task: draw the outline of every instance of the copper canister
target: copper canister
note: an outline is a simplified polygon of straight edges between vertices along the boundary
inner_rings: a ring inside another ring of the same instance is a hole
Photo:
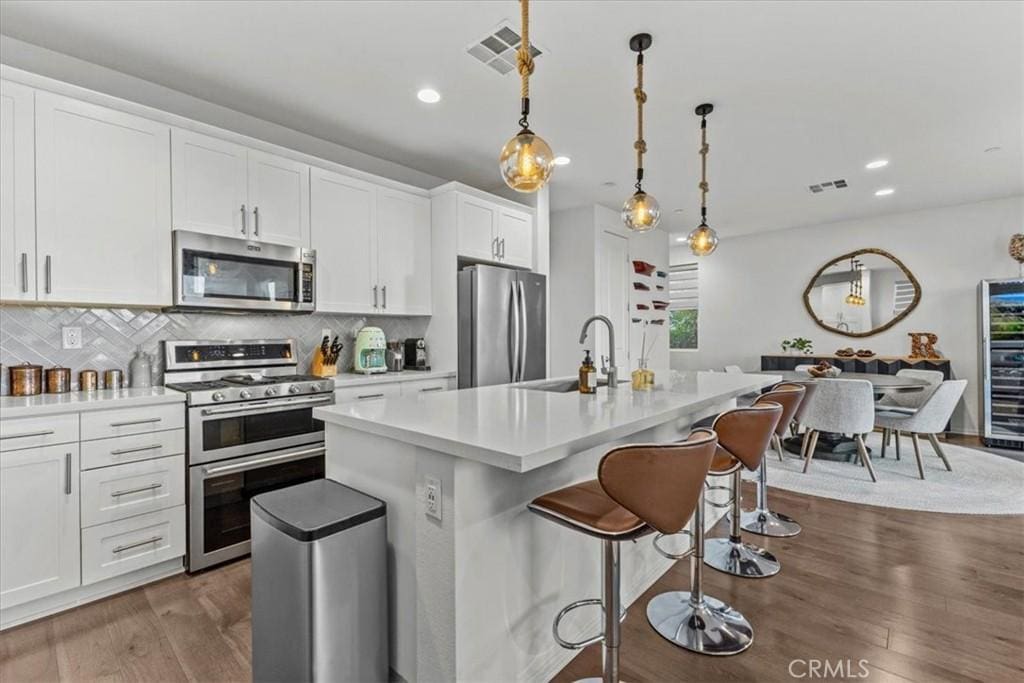
[[[104,372],[104,385],[106,389],[120,389],[122,386],[124,372],[119,369],[109,369]]]
[[[98,389],[99,378],[97,370],[86,369],[81,371],[79,375],[79,391],[94,391]]]
[[[70,369],[65,367],[56,366],[45,371],[46,381],[46,393],[56,394],[69,392],[71,385],[71,373]]]
[[[25,396],[36,395],[42,393],[42,366],[25,363],[18,365],[9,366],[10,390],[12,396]]]

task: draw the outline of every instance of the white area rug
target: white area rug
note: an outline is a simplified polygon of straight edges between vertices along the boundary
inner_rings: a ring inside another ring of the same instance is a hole
[[[786,452],[784,462],[780,463],[773,449],[767,453],[769,486],[811,495],[876,506],[915,510],[967,514],[1024,514],[1024,463],[978,450],[946,443],[941,444],[954,471],[948,472],[925,438],[920,438],[925,480],[920,480],[910,437],[904,437],[901,446],[901,461],[895,459],[895,443],[888,448],[885,459],[880,458],[881,435],[873,432],[867,440],[878,481],[873,483],[864,467],[855,462],[835,462],[813,459],[807,474],[802,473],[803,462],[797,455]]]

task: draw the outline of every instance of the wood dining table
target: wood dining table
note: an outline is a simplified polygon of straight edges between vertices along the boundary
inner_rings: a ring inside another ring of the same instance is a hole
[[[888,393],[920,392],[930,385],[924,380],[893,375],[870,373],[844,372],[835,378],[814,378],[804,371],[763,371],[757,374],[781,376],[783,381],[814,382],[824,379],[839,379],[866,380],[871,382],[876,398]],[[822,432],[819,437],[814,456],[817,459],[840,461],[850,461],[856,458],[856,442],[846,435]],[[804,434],[799,434],[782,440],[785,450],[799,455],[802,454]],[[871,449],[867,448],[868,454],[871,455]]]

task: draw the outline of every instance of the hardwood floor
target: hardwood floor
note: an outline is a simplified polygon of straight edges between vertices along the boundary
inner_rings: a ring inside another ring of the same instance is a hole
[[[689,583],[689,561],[677,564],[631,608],[624,624],[621,655],[624,681],[792,681],[789,666],[795,660],[843,661],[856,675],[860,659],[866,660],[870,681],[1024,681],[1024,517],[964,516],[891,510],[845,503],[771,489],[772,507],[793,516],[805,526],[802,535],[789,539],[747,538],[775,552],[784,566],[779,576],[763,580],[737,579],[710,569],[705,572],[707,592],[740,609],[756,628],[753,648],[738,656],[719,658],[690,654],[661,639],[647,624],[644,607],[651,596],[663,591],[686,589]],[[245,681],[250,679],[249,563],[246,559],[194,577],[180,576],[0,633],[0,681]],[[600,648],[596,646],[583,651],[554,680],[561,682],[599,673]],[[806,673],[806,664],[797,662],[792,673]]]

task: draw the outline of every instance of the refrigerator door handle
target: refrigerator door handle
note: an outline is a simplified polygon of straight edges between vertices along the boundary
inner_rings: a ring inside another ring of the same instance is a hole
[[[522,339],[519,360],[519,381],[523,381],[527,356],[527,349],[529,334],[525,297],[524,285],[522,279],[517,279],[519,302],[519,313],[521,322],[522,334]]]
[[[520,323],[519,306],[517,302],[517,298],[516,283],[514,281],[511,288],[511,305],[510,309],[513,320],[513,347],[510,354],[510,366],[511,382],[519,382],[520,367],[519,369],[520,345]]]

